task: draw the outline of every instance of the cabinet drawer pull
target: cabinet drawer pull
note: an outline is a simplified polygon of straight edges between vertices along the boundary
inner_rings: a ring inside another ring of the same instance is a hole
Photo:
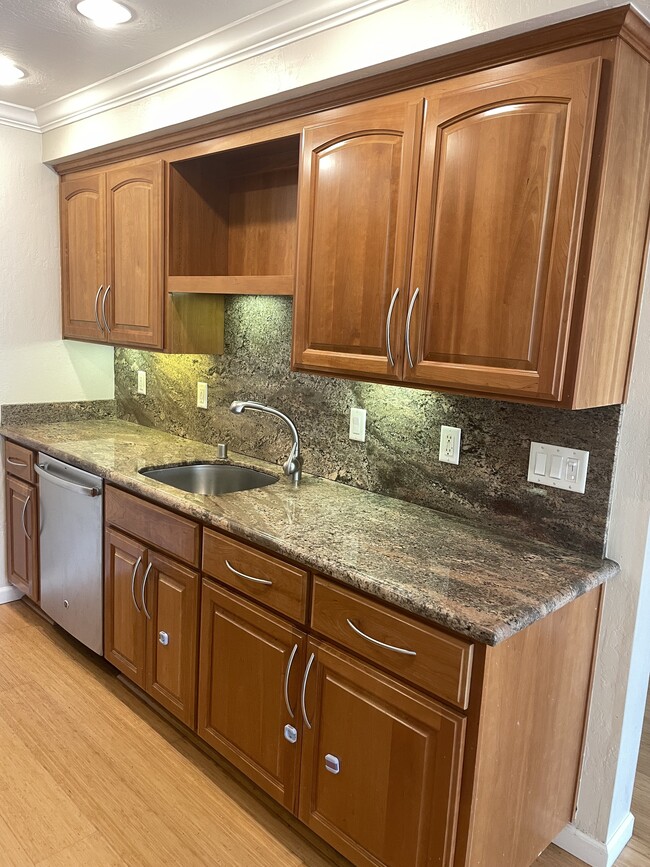
[[[413,656],[417,656],[415,651],[402,648],[385,643],[366,634],[351,622],[351,621],[348,617],[346,621],[350,628],[358,635],[369,642],[379,647],[401,654]]]
[[[149,563],[145,572],[142,584],[141,592],[141,596],[142,608],[148,620],[151,620],[151,616],[148,611],[146,605],[145,592],[146,594],[146,588],[150,572],[152,568],[152,563]]]
[[[26,538],[30,541],[32,540],[31,534],[27,531],[26,522],[26,512],[31,500],[31,492],[27,497],[24,503],[21,515],[21,522],[23,531]]]
[[[305,700],[307,684],[311,668],[315,658],[315,654],[312,651],[306,666],[303,678],[301,692],[301,708],[303,720],[308,728],[311,729],[312,727],[307,715]]]
[[[390,365],[394,367],[395,364],[391,348],[391,342],[390,335],[392,316],[394,308],[400,290],[398,286],[394,292],[388,310],[386,324],[386,338],[387,354]]]
[[[142,555],[140,555],[134,565],[132,573],[131,587],[131,591],[132,599],[134,606],[139,613],[141,613],[141,610],[138,605],[136,600],[135,593],[135,585],[136,575],[140,565],[142,561]]]
[[[104,329],[100,321],[99,314],[99,301],[100,295],[103,289],[103,284],[99,286],[96,294],[94,308],[96,323],[101,333],[104,334]]]
[[[101,308],[102,317],[106,331],[109,335],[111,331],[107,318],[106,313],[106,303],[108,295],[111,290],[111,285],[109,284],[106,288],[102,299]]]
[[[27,463],[10,457],[6,457],[6,462],[11,465],[23,468],[27,468]]]
[[[288,694],[289,682],[292,665],[296,654],[298,650],[298,644],[296,643],[292,649],[285,673],[284,682],[284,699],[287,710],[291,718],[294,718],[295,714],[291,707]]]
[[[163,646],[168,646],[169,644],[169,634],[164,631],[160,631],[159,634],[159,643]]]
[[[260,584],[271,586],[273,582],[271,580],[258,578],[251,576],[241,572],[232,566],[226,558],[225,563],[226,567],[233,573],[249,581]]]
[[[414,366],[413,358],[411,352],[411,347],[410,332],[411,322],[414,306],[419,293],[419,287],[417,287],[412,297],[408,308],[405,339],[408,362],[412,369]]]

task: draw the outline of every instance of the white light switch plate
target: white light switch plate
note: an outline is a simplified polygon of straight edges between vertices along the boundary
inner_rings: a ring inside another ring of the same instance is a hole
[[[137,373],[137,393],[142,395],[146,395],[147,390],[146,381],[146,372],[139,370]]]
[[[440,434],[439,461],[459,465],[461,437],[462,432],[460,428],[442,425],[441,427]]]
[[[207,383],[203,382],[197,382],[197,407],[200,408],[207,409],[208,392],[208,388]]]
[[[349,435],[349,439],[361,442],[365,442],[366,438],[366,410],[359,408],[351,408],[350,413]]]
[[[538,484],[546,485],[579,493],[584,493],[585,489],[589,456],[590,452],[535,442],[531,442],[528,472],[528,481]]]

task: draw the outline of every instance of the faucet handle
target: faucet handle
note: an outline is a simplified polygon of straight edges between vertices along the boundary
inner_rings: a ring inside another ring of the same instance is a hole
[[[221,460],[225,460],[228,456],[228,445],[220,442],[217,446],[217,458]]]

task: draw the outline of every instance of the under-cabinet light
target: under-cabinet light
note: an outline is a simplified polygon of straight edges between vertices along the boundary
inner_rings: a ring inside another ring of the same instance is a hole
[[[104,28],[110,28],[119,24],[128,22],[132,17],[132,13],[126,6],[113,0],[81,0],[76,6],[78,12],[82,15],[90,20],[99,27]]]

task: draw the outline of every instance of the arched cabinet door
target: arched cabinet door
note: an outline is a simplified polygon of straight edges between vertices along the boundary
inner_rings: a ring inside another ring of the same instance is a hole
[[[62,333],[65,338],[86,339],[96,342],[106,342],[107,334],[101,319],[100,305],[106,279],[105,264],[105,175],[100,173],[73,177],[62,180],[60,189],[62,282],[62,300],[63,312]]]
[[[299,186],[297,279],[295,293],[293,364],[298,369],[399,380],[404,346],[403,333],[417,166],[417,149],[421,125],[421,104],[404,102],[370,109],[337,111],[333,120],[304,129],[302,173]]]
[[[164,221],[163,210],[164,164],[160,161],[110,170],[107,175],[108,215],[107,247],[108,251],[108,291],[103,305],[109,328],[109,342],[162,349],[163,329],[163,243]]]
[[[557,400],[561,396],[600,75],[600,60],[590,59],[540,71],[501,71],[502,81],[486,73],[428,89],[409,304],[410,317],[404,375],[406,381],[472,391]]]

